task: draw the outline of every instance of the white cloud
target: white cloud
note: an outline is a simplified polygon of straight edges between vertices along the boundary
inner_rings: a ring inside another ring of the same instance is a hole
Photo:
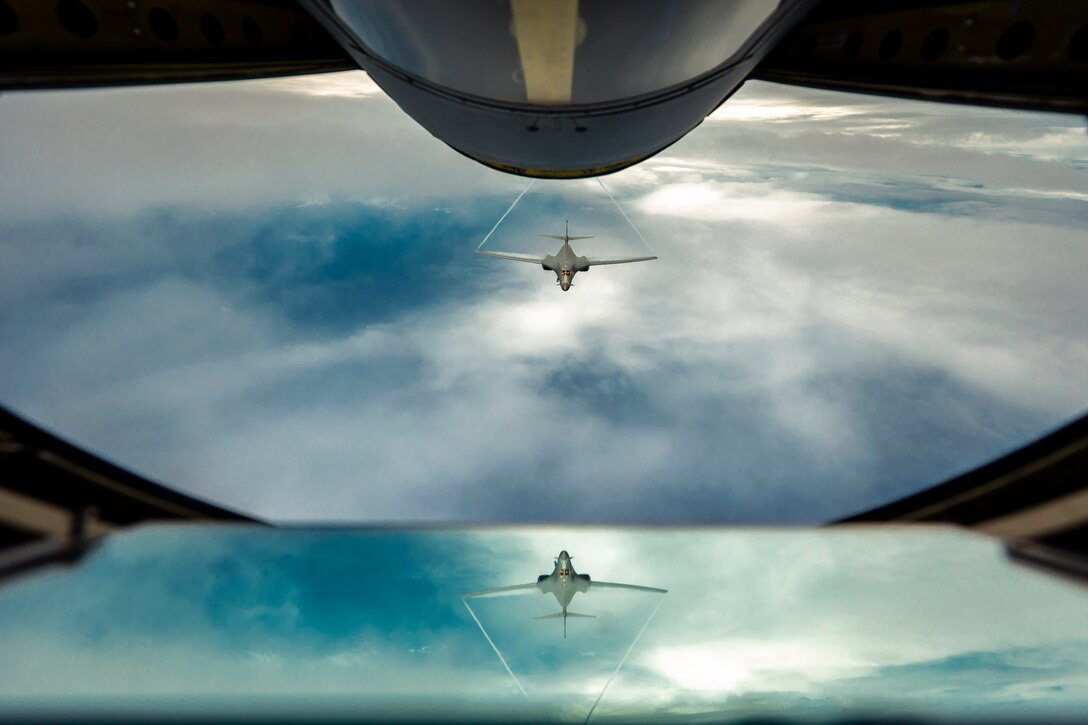
[[[912,420],[980,442],[978,447],[925,469],[910,485],[929,483],[1081,409],[1088,393],[1079,371],[1088,363],[1076,205],[1054,220],[1050,204],[1075,204],[1084,175],[1073,167],[1081,148],[1055,117],[910,104],[753,86],[724,106],[740,109],[694,132],[664,155],[606,179],[661,258],[657,262],[587,271],[566,295],[538,268],[489,260],[457,280],[472,294],[374,321],[311,331],[286,320],[257,282],[193,273],[217,265],[242,208],[313,204],[330,212],[362,200],[376,209],[463,208],[486,194],[514,198],[525,181],[483,170],[435,141],[379,94],[354,97],[355,75],[233,85],[4,98],[14,134],[54,141],[30,154],[17,143],[0,150],[23,174],[2,197],[13,211],[1,301],[17,314],[5,317],[5,402],[136,469],[208,497],[273,518],[469,519],[516,517],[591,519],[704,516],[756,519],[830,516],[893,495],[889,482],[875,481]],[[1023,416],[1023,421],[939,420],[949,388]],[[126,221],[134,211],[159,207],[175,215],[221,218],[224,237],[175,238],[187,219]],[[57,209],[118,219],[101,238],[84,239],[81,225],[56,221]],[[338,238],[288,240],[301,254],[329,261]],[[958,145],[965,125],[1004,141]],[[76,311],[64,294],[88,286],[101,289]],[[579,214],[604,196],[591,184],[574,203]],[[991,204],[978,213],[948,213],[941,202]],[[1006,153],[1018,137],[1034,149],[1027,159]],[[116,174],[117,184],[90,183],[103,167]],[[914,212],[865,197],[880,191]],[[889,136],[888,118],[912,127]],[[45,249],[40,234],[60,230]],[[766,125],[768,114],[792,120]]]
[[[764,641],[729,640],[705,641],[697,644],[659,647],[644,657],[644,664],[665,678],[677,689],[730,694],[739,694],[753,691],[814,693],[816,683],[873,672],[875,663],[858,659],[836,648],[834,642]]]
[[[669,183],[662,178],[658,187],[639,201],[637,207],[643,214],[680,217],[685,219],[713,222],[749,221],[781,226],[796,227],[798,218],[818,213],[832,204],[816,195],[793,193],[776,188],[769,184],[748,183],[740,184],[731,182],[723,183],[704,178],[698,182]]]
[[[291,205],[325,198],[398,203],[430,196],[454,198],[515,186],[507,176],[486,170],[455,152],[413,122],[362,74],[351,73],[256,81],[72,92],[6,94],[1,109],[7,134],[20,142],[0,145],[0,210],[7,221],[57,219],[61,209],[64,217],[120,218],[151,209],[259,210],[270,205]]]
[[[741,122],[774,123],[784,123],[835,120],[866,114],[866,108],[858,106],[839,106],[827,104],[798,103],[796,98],[787,93],[776,95],[756,91],[743,93],[723,104],[707,117],[707,121],[731,123]]]
[[[0,695],[89,694],[185,695],[193,705],[218,706],[200,695],[231,694],[245,707],[261,707],[261,696],[277,696],[276,707],[292,705],[286,696],[352,696],[352,706],[405,708],[429,694],[469,712],[537,713],[561,690],[571,718],[582,719],[648,614],[640,595],[600,591],[576,596],[571,609],[598,617],[568,623],[572,637],[563,641],[554,622],[534,622],[528,617],[557,607],[551,597],[488,599],[494,632],[512,624],[515,637],[504,641],[511,666],[529,687],[530,698],[521,696],[457,600],[467,586],[472,589],[533,581],[562,547],[573,555],[576,568],[598,580],[668,587],[661,605],[601,702],[599,715],[714,712],[810,715],[789,709],[801,698],[839,713],[871,708],[953,716],[959,706],[990,714],[1014,702],[1039,715],[1078,711],[1088,697],[1081,633],[1086,607],[1080,588],[1012,565],[997,542],[960,531],[937,528],[802,530],[619,529],[566,526],[504,527],[406,534],[251,530],[247,533],[194,527],[147,529],[113,539],[81,570],[60,572],[11,589],[0,602]],[[297,623],[262,616],[251,631],[249,612],[264,602],[276,611],[284,585],[296,591]],[[378,591],[361,580],[329,581],[352,566],[393,572]]]
[[[320,97],[361,97],[385,94],[367,73],[360,70],[342,72],[283,77],[247,82],[247,90],[268,90]]]
[[[818,520],[894,494],[873,472],[932,463],[949,431],[979,444],[943,459],[952,472],[1085,407],[1088,352],[1083,273],[1084,128],[1059,117],[911,104],[752,85],[667,154],[606,179],[662,259],[650,264],[592,270],[564,295],[539,268],[498,262],[454,279],[471,293],[373,321],[312,330],[295,324],[248,285],[201,274],[234,239],[166,240],[153,222],[124,223],[138,211],[170,207],[178,214],[308,204],[332,211],[355,200],[380,208],[455,208],[489,193],[514,197],[524,182],[481,170],[420,130],[360,77],[345,75],[212,87],[4,97],[9,142],[0,151],[0,205],[11,228],[0,267],[1,398],[83,444],[188,491],[277,519],[366,520],[623,519]],[[1083,672],[1062,670],[1060,650],[1085,619],[1083,596],[1023,571],[1014,576],[994,543],[907,534],[877,544],[852,531],[786,537],[671,530],[622,533],[565,526],[533,531],[483,530],[455,563],[431,562],[433,578],[454,583],[478,575],[481,587],[530,581],[562,547],[594,578],[667,587],[671,592],[602,705],[602,715],[638,701],[672,712],[713,712],[757,694],[858,699],[874,681],[919,702],[941,694],[896,687],[893,669],[981,652],[1020,652],[1016,665],[1041,670],[1038,681],[995,686],[986,702],[1031,702],[1061,686],[1074,704],[1086,696]],[[461,657],[470,645],[490,654],[472,626],[384,648],[380,634],[360,627],[327,651],[270,645],[237,649],[160,636],[77,648],[70,635],[5,630],[0,685],[6,692],[161,692],[166,681],[209,693],[413,693],[419,688],[485,697],[514,689],[495,661]],[[297,591],[287,587],[242,617],[293,632],[306,620]],[[116,236],[88,238],[55,221],[59,213],[119,218]],[[109,601],[107,590],[89,587],[62,619],[69,627]],[[208,612],[198,606],[180,611],[171,626],[207,634]],[[304,253],[327,256],[337,240],[330,237]],[[970,214],[946,207],[955,200],[984,207]],[[112,555],[129,564],[155,549]],[[604,683],[596,677],[580,682],[587,697]],[[194,540],[186,551],[212,551],[212,542]],[[134,655],[142,649],[155,653],[156,668]]]
[[[1088,695],[1088,680],[1065,669],[1076,646],[1065,649],[1085,610],[1076,588],[1011,567],[996,542],[939,529],[870,535],[863,530],[828,532],[693,531],[598,532],[503,532],[490,538],[513,537],[543,553],[558,539],[598,577],[669,587],[670,594],[604,701],[603,713],[635,703],[640,712],[656,697],[674,713],[701,708],[717,710],[732,698],[758,693],[832,699],[837,709],[860,706],[867,694],[878,707],[894,702],[940,711],[940,692],[922,692],[918,687],[938,687],[943,678],[938,666],[949,658],[997,652],[1009,664],[1027,664],[1064,680],[1072,698]],[[1004,693],[986,685],[991,674],[984,665],[950,665],[949,672],[979,683],[979,704],[1042,690],[1025,683]],[[935,671],[916,680],[894,668],[933,663]],[[493,550],[492,556],[513,558],[509,543]],[[862,688],[863,677],[878,683],[872,691]],[[518,580],[512,571],[502,582]]]

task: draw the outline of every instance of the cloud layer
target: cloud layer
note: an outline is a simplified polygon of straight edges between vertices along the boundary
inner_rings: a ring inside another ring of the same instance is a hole
[[[116,536],[76,571],[53,572],[5,590],[0,606],[0,716],[49,707],[95,715],[106,707],[196,713],[276,711],[278,717],[358,714],[412,716],[411,709],[469,719],[548,716],[582,721],[628,649],[631,654],[602,699],[595,718],[770,718],[802,721],[875,717],[1075,720],[1088,701],[1083,623],[1088,609],[1082,590],[1011,565],[996,542],[952,530],[725,531],[712,529],[496,528],[471,531],[306,531],[165,526]],[[478,616],[528,696],[523,697],[460,601],[465,592],[536,580],[561,547],[572,553],[577,570],[595,579],[668,588],[665,597],[600,590],[574,596],[570,610],[594,616],[570,620],[563,640],[559,622],[532,618],[559,610],[554,597],[535,594],[474,601]]]
[[[526,184],[468,162],[413,125],[359,73],[324,78],[179,88],[5,96],[0,108],[14,142],[0,147],[0,183],[4,263],[0,270],[0,399],[51,428],[146,474],[204,497],[276,520],[345,520],[819,522],[878,504],[965,470],[1080,412],[1088,398],[1083,235],[1088,140],[1079,119],[891,101],[752,84],[667,153],[604,181],[661,260],[589,271],[564,295],[541,269],[469,254]],[[565,218],[593,229],[599,243],[635,250],[641,244],[595,182],[534,186],[488,244],[533,246]]]

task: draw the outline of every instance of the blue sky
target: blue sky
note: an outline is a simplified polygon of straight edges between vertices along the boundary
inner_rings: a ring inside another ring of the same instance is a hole
[[[0,250],[0,401],[76,442],[169,485],[272,520],[437,521],[820,522],[887,501],[966,470],[1082,412],[1088,399],[1084,224],[1088,219],[1088,139],[1082,118],[905,102],[750,83],[693,133],[661,155],[604,181],[661,259],[651,263],[591,270],[565,295],[541,269],[470,254],[526,183],[465,160],[417,127],[360,73],[254,82],[161,88],[4,95],[5,143],[0,148]],[[487,245],[529,249],[568,218],[602,238],[583,252],[643,249],[593,181],[535,185]]]
[[[593,717],[761,717],[806,721],[875,714],[980,721],[1075,718],[1088,704],[1085,629],[1088,606],[1083,589],[1011,564],[997,542],[967,533],[928,527],[913,530],[729,530],[710,528],[485,527],[474,530],[387,531],[234,529],[166,525],[113,536],[77,570],[57,570],[5,587],[0,605],[0,717],[47,706],[102,713],[104,707],[169,708],[172,713],[237,707],[251,713],[363,713],[379,716],[387,702],[402,715],[436,701],[442,713],[494,712],[499,719],[544,713],[580,722],[652,612],[653,616]],[[460,601],[461,593],[536,580],[562,547],[573,555],[576,568],[595,579],[667,587],[664,597],[604,590],[576,595],[570,609],[597,618],[570,620],[565,641],[558,621],[530,619],[559,609],[552,597],[535,594],[474,601],[474,609],[527,694],[522,696]]]

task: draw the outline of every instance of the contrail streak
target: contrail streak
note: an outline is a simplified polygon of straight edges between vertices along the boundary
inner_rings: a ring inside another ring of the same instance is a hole
[[[477,247],[477,250],[483,246],[501,223],[517,204],[524,195],[531,187],[535,181],[535,179],[531,179],[528,184],[517,197],[507,210],[499,219]]]
[[[652,619],[661,604],[664,600],[664,594],[662,596],[639,632],[634,639],[605,685],[595,702],[588,713],[583,725],[587,724],[609,686],[622,667],[628,657]]]
[[[514,681],[516,685],[523,695],[528,699],[528,695],[514,674],[503,656],[486,631],[482,624],[473,611],[466,600],[462,599],[462,601],[481,630],[486,639],[493,649],[506,670]]]
[[[648,242],[638,229],[633,223],[615,199],[612,194],[603,183],[599,177],[595,177],[601,187],[609,197],[620,213],[643,242],[649,251],[653,251]]]

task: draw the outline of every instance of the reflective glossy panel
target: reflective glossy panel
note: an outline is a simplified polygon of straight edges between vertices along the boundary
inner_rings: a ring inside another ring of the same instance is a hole
[[[337,0],[332,7],[372,54],[402,70],[449,89],[495,101],[546,105],[608,102],[657,92],[700,76],[730,59],[780,4],[775,0],[676,0],[671,2],[600,0],[532,0],[449,2],[435,1],[391,2],[387,0],[348,2]]]
[[[223,529],[193,527],[149,529],[111,539],[77,570],[53,572],[0,590],[0,715],[17,718],[32,713],[230,715],[320,718],[559,718],[573,720],[770,717],[800,720],[878,717],[945,718],[1073,718],[1088,705],[1088,591],[1010,564],[997,542],[949,530],[732,531],[708,529],[528,528],[410,531]],[[570,551],[572,569],[597,581],[668,588],[668,594],[600,589],[574,594],[565,638],[560,620],[557,598],[537,592],[464,601],[463,593],[526,583],[550,573],[561,550]]]

